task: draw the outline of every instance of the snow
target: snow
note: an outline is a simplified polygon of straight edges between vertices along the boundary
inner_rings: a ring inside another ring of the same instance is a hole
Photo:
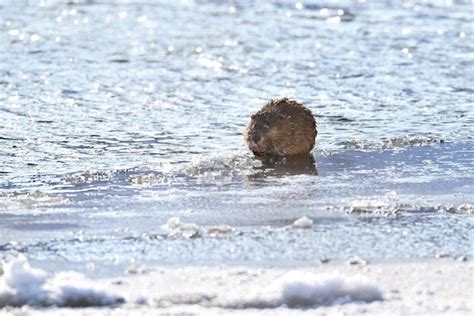
[[[47,280],[47,275],[43,270],[32,268],[27,261],[25,257],[22,256],[3,264],[3,275],[0,281],[0,307],[9,306],[35,305],[47,303],[48,297],[43,288]]]
[[[50,280],[46,288],[52,295],[52,300],[55,305],[62,306],[80,307],[91,306],[106,306],[124,302],[124,298],[121,298],[105,288],[91,284],[92,281],[81,274],[76,272],[63,272],[58,274]]]
[[[0,265],[0,305],[0,315],[92,315],[154,315],[159,314],[182,315],[236,315],[241,316],[270,315],[274,316],[301,315],[403,315],[421,314],[426,315],[472,315],[474,308],[472,297],[474,283],[472,281],[474,262],[469,260],[461,262],[450,258],[439,260],[432,259],[424,262],[351,265],[332,263],[311,267],[285,268],[195,266],[177,267],[157,266],[136,274],[93,280],[74,272],[60,272],[51,275],[42,270],[31,267],[23,256]]]
[[[374,301],[383,300],[382,293],[380,289],[372,282],[366,279],[359,277],[346,277],[339,275],[324,275],[310,274],[297,271],[290,273],[284,277],[281,283],[282,294],[281,295],[281,302],[290,308],[297,307],[307,307],[342,304],[353,302],[362,302],[369,303]]]
[[[294,221],[292,225],[295,228],[307,229],[311,228],[313,224],[313,220],[305,216],[302,217]]]
[[[2,268],[3,274],[0,278],[0,308],[7,306],[21,306],[25,305],[42,306],[48,306],[52,305],[76,307],[113,305],[125,301],[106,287],[97,284],[94,280],[88,279],[82,274],[74,272],[63,272],[50,276],[43,270],[31,267],[27,260],[24,256],[20,256],[3,264]]]

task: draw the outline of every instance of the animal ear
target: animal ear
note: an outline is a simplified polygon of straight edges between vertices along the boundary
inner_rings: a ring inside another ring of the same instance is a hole
[[[251,117],[251,119],[255,119],[256,118],[256,114],[252,114]]]

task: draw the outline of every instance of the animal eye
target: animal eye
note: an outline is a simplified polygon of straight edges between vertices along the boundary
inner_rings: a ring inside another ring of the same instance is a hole
[[[255,119],[256,118],[256,114],[252,114],[251,117],[251,119]]]

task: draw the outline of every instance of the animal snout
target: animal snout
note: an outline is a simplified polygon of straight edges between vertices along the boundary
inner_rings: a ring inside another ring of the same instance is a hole
[[[258,143],[260,141],[261,137],[262,136],[258,133],[254,133],[256,134],[251,135],[251,139],[254,143]]]

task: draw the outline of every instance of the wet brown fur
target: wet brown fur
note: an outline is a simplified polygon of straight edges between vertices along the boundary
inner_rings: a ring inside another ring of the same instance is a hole
[[[309,155],[314,145],[317,133],[315,120],[310,110],[297,102],[283,97],[282,99],[272,100],[259,111],[252,115],[251,119],[244,133],[244,138],[250,149],[257,156],[286,156]]]

